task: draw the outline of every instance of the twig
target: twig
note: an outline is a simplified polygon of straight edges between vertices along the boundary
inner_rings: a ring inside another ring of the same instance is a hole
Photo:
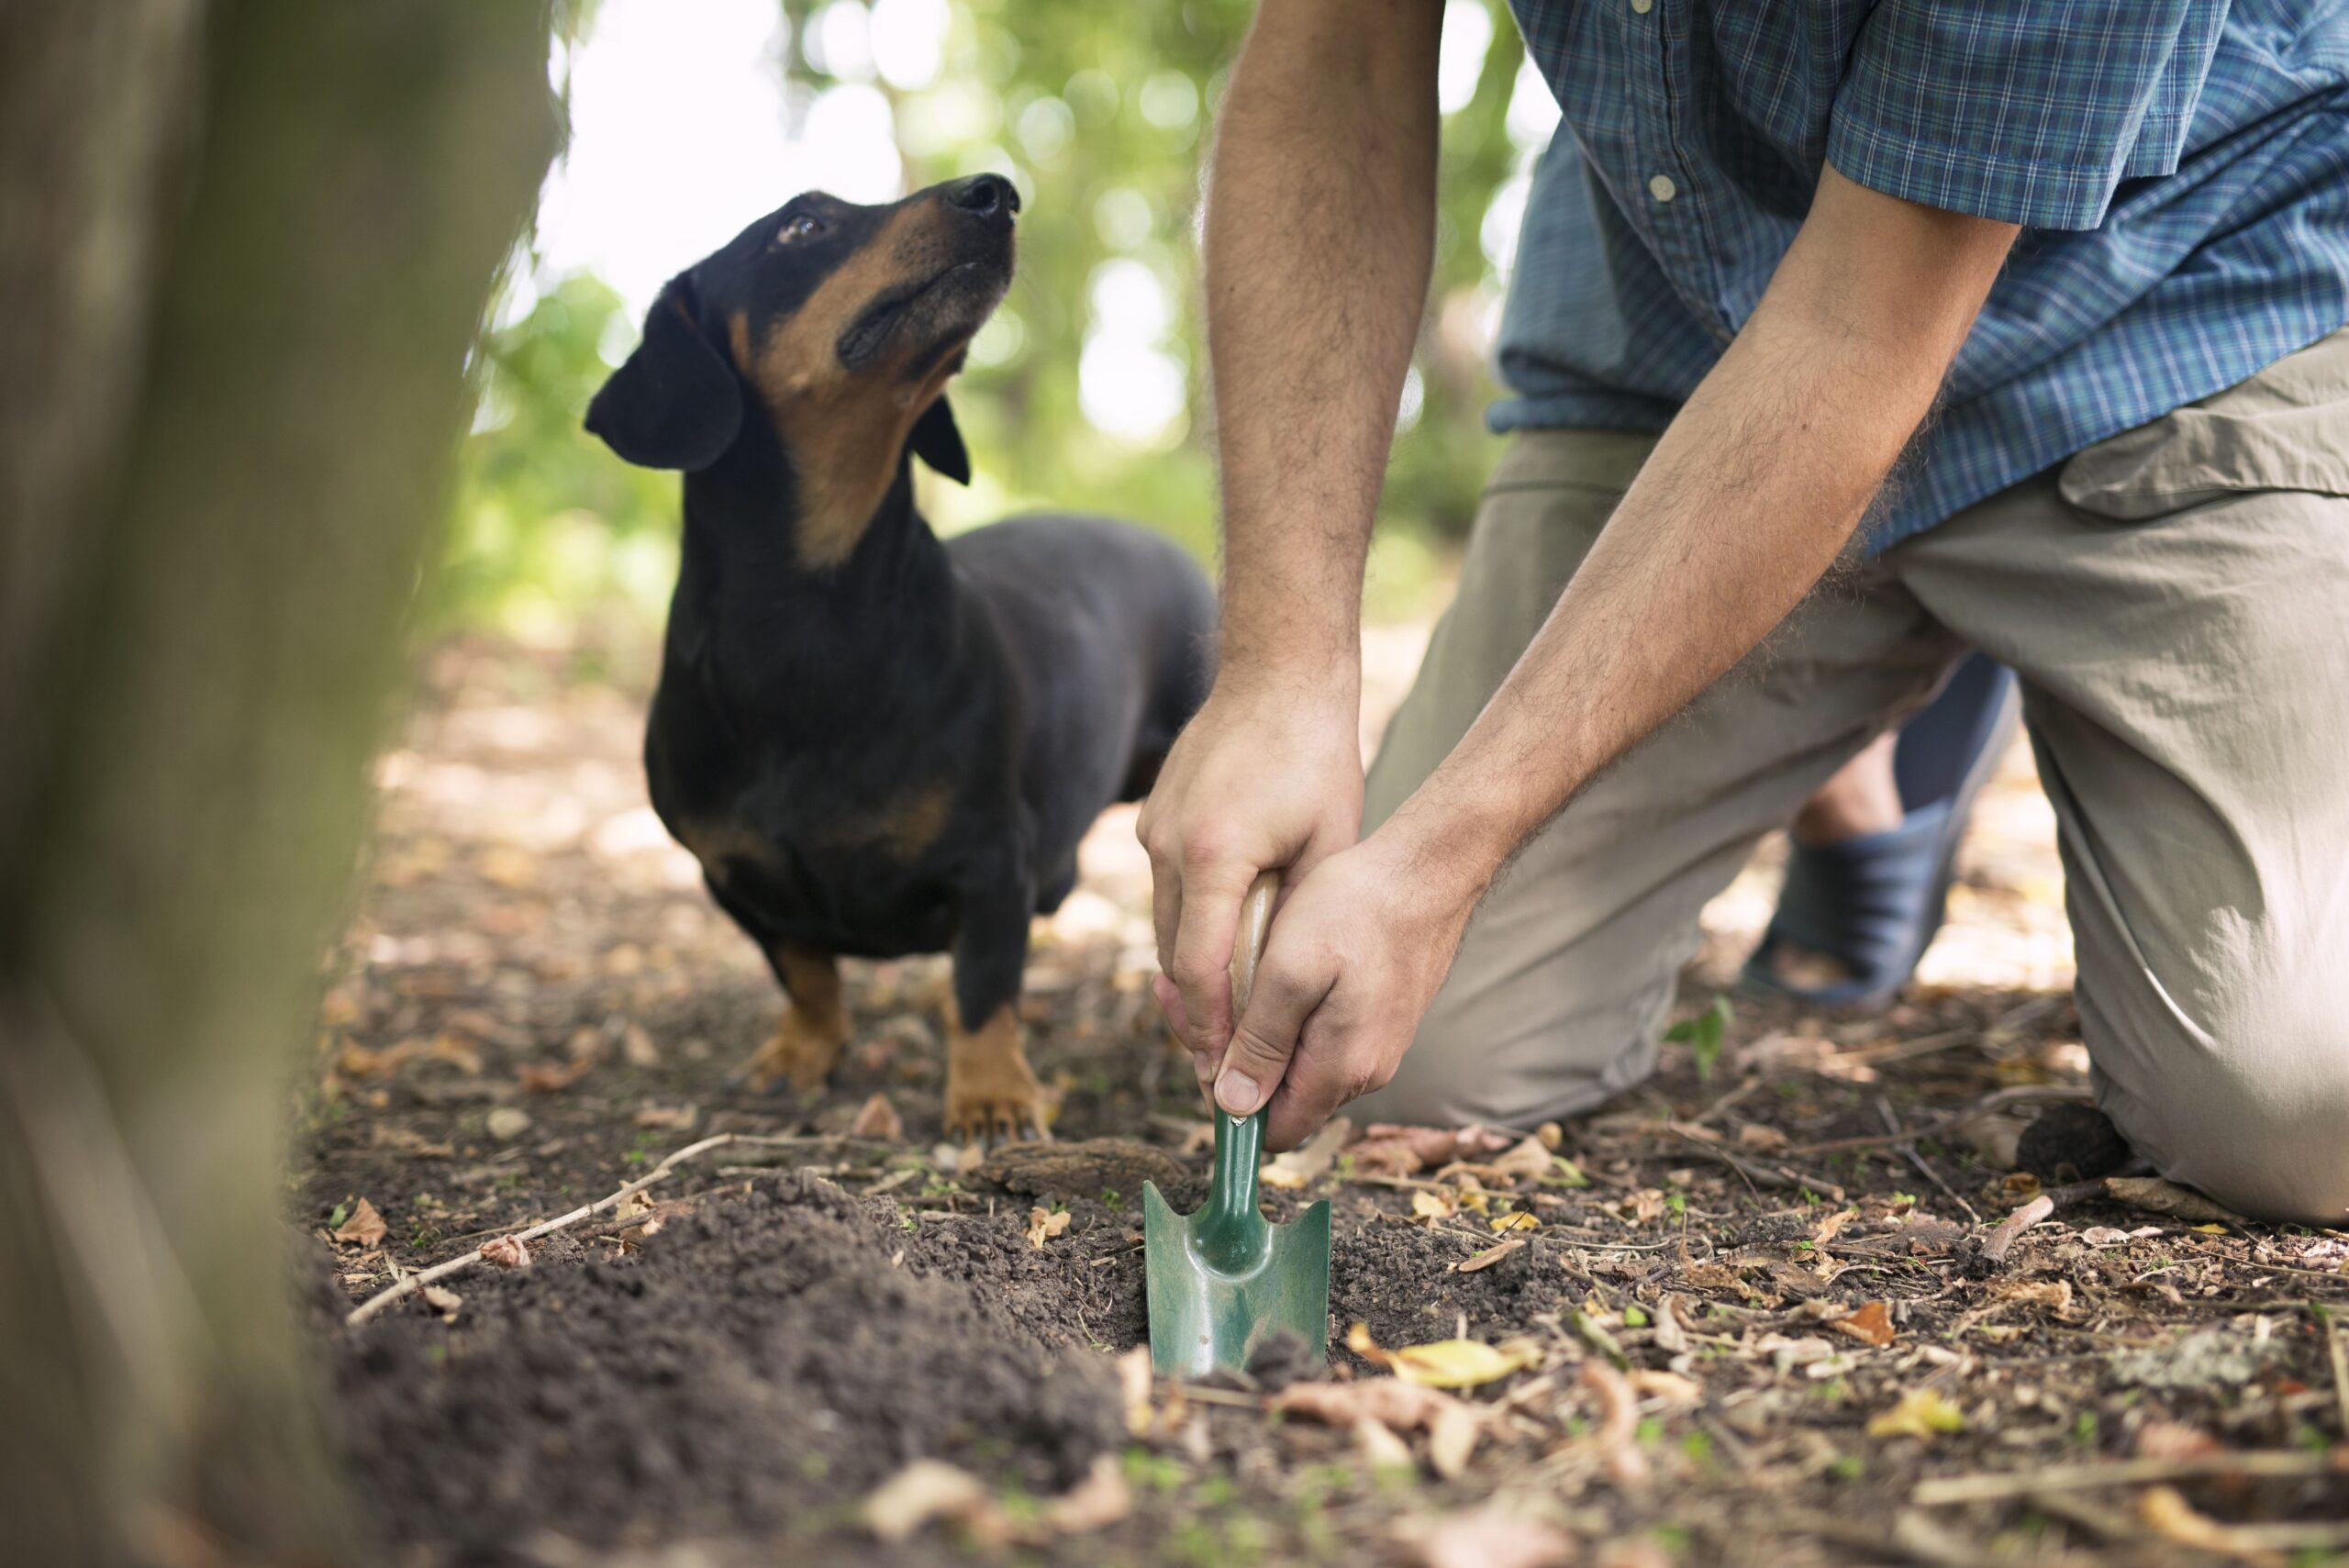
[[[1897,1146],[1901,1153],[1943,1193],[1957,1205],[1976,1223],[1980,1223],[1980,1216],[1966,1199],[1947,1183],[1916,1148],[1914,1136],[1904,1134],[1901,1121],[1888,1095],[1879,1095],[1876,1102],[1879,1114],[1891,1132],[1906,1137],[1906,1141]]]
[[[605,1198],[519,1232],[515,1238],[525,1242],[562,1229],[617,1205],[663,1178],[676,1165],[711,1149],[739,1141],[760,1141],[745,1135],[724,1133],[696,1142],[667,1156],[651,1172]],[[480,1247],[432,1267],[410,1273],[356,1307],[346,1318],[346,1326],[357,1327],[395,1301],[445,1277],[470,1268],[483,1260]]]
[[[2329,1307],[2318,1306],[2314,1309],[2326,1329],[2330,1362],[2344,1441],[2349,1441],[2349,1349],[2345,1349],[2340,1323]]]
[[[2324,1451],[2242,1451],[2167,1459],[2147,1458],[2042,1467],[2003,1473],[1984,1473],[1921,1479],[1911,1492],[1910,1502],[1927,1507],[2011,1500],[2043,1491],[2069,1491],[2220,1476],[2298,1479],[2349,1474],[2349,1445]]]
[[[1763,1164],[1748,1161],[1674,1124],[1667,1123],[1664,1129],[1694,1147],[1729,1165],[1750,1182],[1778,1188],[1807,1188],[1842,1202],[1843,1188],[1836,1184],[1780,1164]]]
[[[1982,1244],[1981,1256],[1990,1262],[2000,1262],[2021,1234],[2046,1218],[2055,1211],[2055,1200],[2048,1194],[2043,1192],[2014,1211],[1992,1229]]]
[[[1965,1108],[1909,1132],[1838,1139],[1793,1147],[1783,1152],[1796,1156],[1875,1149],[1940,1136],[1958,1129],[1979,1117],[2011,1104],[2042,1101],[2087,1101],[2093,1097],[2093,1090],[2086,1085],[2046,1084],[2012,1086],[1996,1091]]]

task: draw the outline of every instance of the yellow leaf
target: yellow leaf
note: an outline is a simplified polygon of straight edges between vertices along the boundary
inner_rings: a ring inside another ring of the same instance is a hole
[[[1345,1118],[1334,1118],[1299,1147],[1277,1156],[1260,1167],[1260,1181],[1266,1186],[1292,1190],[1300,1189],[1328,1172],[1352,1133],[1352,1123]]]
[[[1433,1219],[1450,1218],[1454,1212],[1454,1206],[1444,1195],[1433,1191],[1422,1189],[1412,1192],[1411,1205],[1414,1215],[1421,1218]]]
[[[1348,1346],[1358,1354],[1390,1370],[1399,1381],[1428,1387],[1462,1389],[1492,1382],[1539,1360],[1539,1350],[1528,1340],[1511,1340],[1498,1347],[1474,1340],[1455,1339],[1387,1350],[1376,1345],[1364,1324],[1356,1324],[1348,1335]]]
[[[1880,1438],[1912,1436],[1928,1440],[1939,1434],[1954,1433],[1965,1429],[1963,1411],[1937,1390],[1920,1387],[1907,1392],[1895,1406],[1871,1418],[1866,1429],[1869,1436]]]
[[[1489,1218],[1488,1224],[1494,1231],[1531,1230],[1539,1228],[1539,1221],[1529,1212],[1520,1210]]]
[[[1048,1239],[1057,1237],[1066,1229],[1070,1222],[1070,1215],[1064,1210],[1056,1213],[1041,1207],[1032,1207],[1027,1230],[1027,1237],[1032,1248],[1042,1251]]]

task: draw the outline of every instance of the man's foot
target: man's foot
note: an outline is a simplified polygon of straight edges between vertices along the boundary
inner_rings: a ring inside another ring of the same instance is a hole
[[[1955,852],[1977,790],[1994,771],[2019,721],[2020,704],[2011,673],[1976,654],[1961,666],[1939,696],[1899,734],[1881,739],[1860,752],[1809,801],[1794,825],[1787,878],[1772,924],[1742,973],[1747,984],[1828,1006],[1870,1006],[1887,1005],[1905,984],[1942,923]]]
[[[2134,1158],[2134,1151],[2102,1111],[2087,1104],[2060,1103],[2047,1106],[2023,1131],[2017,1144],[2017,1167],[2038,1176],[2042,1183],[2050,1186],[2098,1179],[2122,1172]]]

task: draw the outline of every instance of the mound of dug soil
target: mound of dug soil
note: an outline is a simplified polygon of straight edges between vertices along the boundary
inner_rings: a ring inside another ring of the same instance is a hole
[[[482,1267],[453,1281],[463,1299],[452,1323],[417,1313],[392,1313],[354,1331],[322,1321],[334,1385],[332,1414],[351,1464],[377,1505],[385,1537],[462,1562],[504,1562],[547,1531],[595,1546],[779,1537],[837,1525],[841,1508],[916,1456],[936,1455],[1042,1494],[1063,1489],[1123,1437],[1119,1402],[1101,1358],[1052,1346],[966,1281],[937,1277],[924,1264],[938,1244],[824,1182],[703,1203],[630,1254],[551,1237],[529,1267],[503,1273]]]

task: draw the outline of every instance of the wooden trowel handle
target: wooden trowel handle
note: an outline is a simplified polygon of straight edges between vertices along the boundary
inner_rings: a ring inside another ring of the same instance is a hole
[[[1232,1012],[1235,1024],[1245,1008],[1268,933],[1270,918],[1281,884],[1280,873],[1275,870],[1260,871],[1244,897],[1230,964]]]

